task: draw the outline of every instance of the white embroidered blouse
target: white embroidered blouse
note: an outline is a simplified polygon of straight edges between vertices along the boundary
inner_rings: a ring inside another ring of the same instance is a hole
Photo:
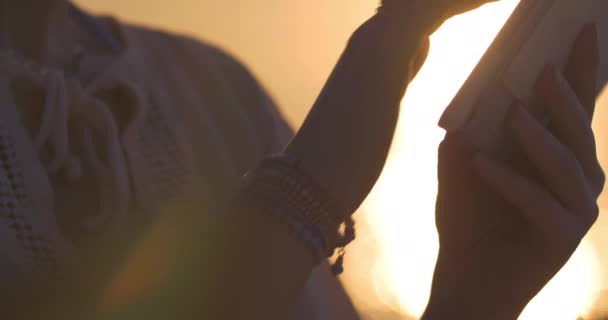
[[[237,184],[240,177],[266,155],[280,151],[291,136],[291,131],[255,79],[237,62],[219,50],[187,38],[115,23],[126,49],[102,71],[87,81],[63,71],[32,66],[9,54],[0,55],[1,92],[0,145],[0,254],[8,259],[0,259],[0,270],[18,286],[23,279],[50,276],[54,268],[75,264],[95,254],[93,243],[101,243],[115,234],[126,231],[140,232],[139,226],[152,223],[162,215],[180,213],[180,202],[186,199],[221,202]],[[320,292],[307,294],[309,301],[304,303],[318,319],[334,317],[316,307],[313,299],[322,297],[323,285],[312,279],[308,289]]]

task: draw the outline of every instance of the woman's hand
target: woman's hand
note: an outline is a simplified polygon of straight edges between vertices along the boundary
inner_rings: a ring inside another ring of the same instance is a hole
[[[356,210],[372,188],[382,171],[392,140],[399,113],[399,107],[409,81],[413,78],[424,61],[428,48],[428,37],[432,31],[431,25],[438,25],[453,14],[464,12],[491,0],[384,0],[377,14],[361,26],[352,36],[345,51],[304,123],[286,150],[287,155],[299,160],[303,168],[350,214]]]
[[[545,106],[551,122],[549,129],[545,128],[517,103],[513,105],[505,124],[519,150],[519,155],[507,161],[498,160],[471,148],[459,134],[449,135],[440,147],[439,172],[439,191],[436,217],[440,240],[440,251],[433,282],[431,300],[426,313],[426,319],[444,318],[461,319],[515,319],[527,304],[566,263],[598,216],[597,199],[604,185],[604,174],[598,162],[591,122],[595,103],[598,59],[597,36],[594,26],[587,26],[581,34],[574,47],[570,62],[564,74],[549,66],[538,79],[536,93]]]
[[[446,20],[454,16],[474,9],[486,3],[498,1],[499,0],[428,0],[424,1],[416,0],[383,0],[382,5],[380,9],[387,14],[394,16],[396,20],[401,21],[401,23],[408,23],[413,19],[418,19],[423,22],[427,30],[426,32],[431,33]],[[418,13],[412,17],[413,12]]]

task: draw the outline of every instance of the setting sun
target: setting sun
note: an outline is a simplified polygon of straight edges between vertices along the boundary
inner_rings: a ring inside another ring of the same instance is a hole
[[[385,302],[399,311],[414,316],[421,316],[427,301],[438,244],[434,224],[434,204],[437,188],[435,180],[437,149],[444,133],[436,124],[441,114],[517,4],[516,0],[504,0],[450,20],[433,36],[431,50],[425,65],[409,88],[403,103],[404,110],[392,152],[383,176],[365,206],[369,213],[368,220],[381,248],[374,272],[376,290]],[[599,288],[600,278],[597,255],[589,242],[584,242],[576,254],[562,271],[530,304],[520,319],[531,320],[542,319],[571,320],[589,311]]]

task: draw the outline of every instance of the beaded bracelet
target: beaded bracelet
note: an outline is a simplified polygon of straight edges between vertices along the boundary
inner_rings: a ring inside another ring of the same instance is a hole
[[[338,256],[331,270],[336,274],[342,273],[343,269],[344,247],[355,239],[354,222],[347,212],[340,209],[314,180],[300,169],[299,163],[287,158],[284,154],[265,159],[257,168],[244,176],[244,185],[249,193],[255,194],[269,203],[268,207],[277,208],[275,204],[284,203],[289,209],[282,210],[283,220],[287,221],[291,229],[301,230],[296,234],[300,239],[309,242],[322,243],[321,250],[330,258],[338,247]],[[302,228],[309,230],[307,235],[301,232]],[[344,230],[341,234],[339,230],[344,223]],[[315,242],[314,239],[321,239]]]
[[[256,208],[261,208],[271,216],[274,220],[287,227],[290,235],[305,243],[307,248],[311,253],[315,265],[319,264],[326,256],[326,246],[319,230],[309,225],[299,217],[299,213],[294,214],[294,210],[290,207],[281,203],[267,193],[256,189],[253,185],[249,185],[248,187],[244,188],[240,194],[240,200],[249,205],[253,204]]]

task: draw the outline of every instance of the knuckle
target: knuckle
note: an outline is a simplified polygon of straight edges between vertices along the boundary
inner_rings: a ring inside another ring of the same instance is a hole
[[[450,144],[451,141],[447,138],[446,138],[439,144],[438,151],[439,157],[441,157],[445,155],[448,152]]]
[[[597,221],[599,217],[600,211],[599,204],[598,206],[597,202],[593,202],[590,206],[588,210],[587,217],[589,226],[593,226]]]
[[[596,138],[591,126],[587,126],[586,129],[583,134],[584,134],[583,138],[589,146],[589,150],[593,151],[595,154],[596,148]]]
[[[604,170],[598,165],[592,182],[593,184],[594,189],[596,193],[595,196],[598,197],[603,192],[605,185],[606,179],[606,175]]]
[[[471,156],[475,152],[474,148],[467,140],[463,133],[459,132],[451,133],[440,143],[438,150],[439,158],[444,160],[453,159],[458,159],[467,157]]]
[[[562,165],[565,169],[572,170],[572,168],[580,166],[579,165],[579,161],[576,155],[571,149],[567,148],[563,148],[563,160]]]

